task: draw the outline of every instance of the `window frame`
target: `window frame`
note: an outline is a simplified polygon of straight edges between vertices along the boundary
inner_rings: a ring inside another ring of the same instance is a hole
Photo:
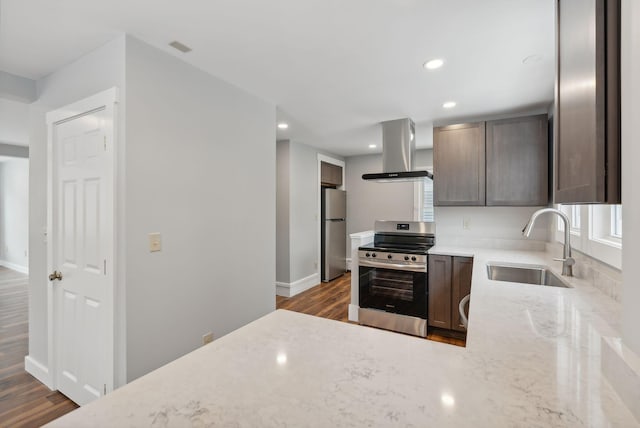
[[[556,208],[566,214],[570,221],[570,232],[572,235],[579,236],[581,235],[582,216],[582,212],[581,205],[558,204]],[[556,228],[558,232],[564,232],[564,223],[557,219],[557,228]],[[579,223],[576,227],[575,220],[577,218]]]
[[[610,234],[612,238],[622,239],[622,205],[611,205],[611,219]]]
[[[580,205],[571,205],[571,214],[569,217],[571,221],[570,225],[571,225],[570,231],[575,234],[580,235],[582,222],[581,207]]]
[[[612,235],[612,218],[614,210],[612,205],[572,205],[567,204],[555,206],[566,214],[572,219],[572,210],[578,209],[580,218],[580,229],[571,227],[572,248],[618,269],[622,269],[622,239]],[[554,236],[556,242],[563,243],[564,237],[564,230],[562,221],[557,216]]]
[[[414,216],[414,221],[423,221],[424,193],[424,179],[420,180],[414,181]],[[427,170],[433,172],[433,166],[421,167],[416,168],[419,170]],[[433,221],[435,221],[435,206],[433,212]]]

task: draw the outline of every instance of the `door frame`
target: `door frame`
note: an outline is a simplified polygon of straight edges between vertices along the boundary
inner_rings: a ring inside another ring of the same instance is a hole
[[[93,111],[104,109],[108,116],[105,132],[106,136],[106,144],[111,144],[112,148],[110,159],[111,165],[111,172],[112,200],[111,213],[113,226],[111,252],[108,256],[112,262],[110,266],[112,282],[108,299],[112,309],[107,312],[108,316],[107,323],[110,327],[106,345],[107,351],[105,366],[106,392],[110,392],[114,389],[115,371],[115,324],[116,304],[116,287],[118,275],[118,268],[115,253],[117,243],[116,239],[118,227],[117,218],[117,178],[116,174],[118,155],[119,89],[114,87],[52,111],[46,113],[47,137],[47,224],[45,234],[46,239],[47,269],[47,275],[54,270],[53,260],[54,250],[53,240],[51,236],[53,229],[53,192],[54,186],[53,135],[54,125],[87,113]],[[58,356],[58,345],[56,339],[56,326],[55,295],[52,282],[46,277],[47,287],[47,343],[49,379],[53,390],[57,390],[58,384],[57,362]]]

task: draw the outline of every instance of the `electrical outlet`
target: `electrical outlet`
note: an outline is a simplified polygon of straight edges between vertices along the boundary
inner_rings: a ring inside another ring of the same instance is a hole
[[[470,228],[470,218],[466,217],[464,219],[463,217],[463,222],[462,226],[464,230],[469,230]]]
[[[149,239],[149,251],[152,252],[156,252],[161,251],[162,247],[161,238],[161,234],[156,232],[157,233],[149,233],[148,237]]]
[[[214,338],[213,333],[211,332],[209,332],[202,336],[202,341],[204,346],[205,345],[212,342]]]
[[[316,261],[314,261],[314,267],[317,271],[318,266],[318,262]]]

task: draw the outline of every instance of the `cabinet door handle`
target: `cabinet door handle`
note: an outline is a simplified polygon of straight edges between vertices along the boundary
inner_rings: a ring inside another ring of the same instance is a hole
[[[368,267],[379,268],[411,272],[427,272],[427,265],[408,265],[398,264],[383,262],[377,262],[369,260],[358,260],[359,266]]]
[[[460,300],[459,307],[458,306],[459,311],[460,319],[465,329],[467,329],[468,325],[468,320],[464,312],[465,306],[469,301],[470,299],[470,294],[469,294],[465,296]]]

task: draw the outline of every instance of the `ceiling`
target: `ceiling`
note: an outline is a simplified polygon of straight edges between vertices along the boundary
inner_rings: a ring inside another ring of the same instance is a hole
[[[304,142],[343,156],[372,152],[367,145],[375,143],[380,151],[380,121],[410,116],[418,125],[530,110],[548,105],[552,99],[554,79],[554,0],[215,0],[164,1],[160,0],[2,0],[0,15],[0,70],[37,80],[117,36],[128,33],[277,105],[278,119],[289,123],[289,130],[278,130],[278,138]],[[442,69],[426,71],[422,63],[433,58],[445,59]],[[194,49],[185,55],[166,45],[176,39]],[[416,134],[418,147],[430,145],[431,139]],[[457,107],[447,110],[442,106],[445,101],[456,101]],[[536,54],[534,60],[523,64],[523,59]]]

